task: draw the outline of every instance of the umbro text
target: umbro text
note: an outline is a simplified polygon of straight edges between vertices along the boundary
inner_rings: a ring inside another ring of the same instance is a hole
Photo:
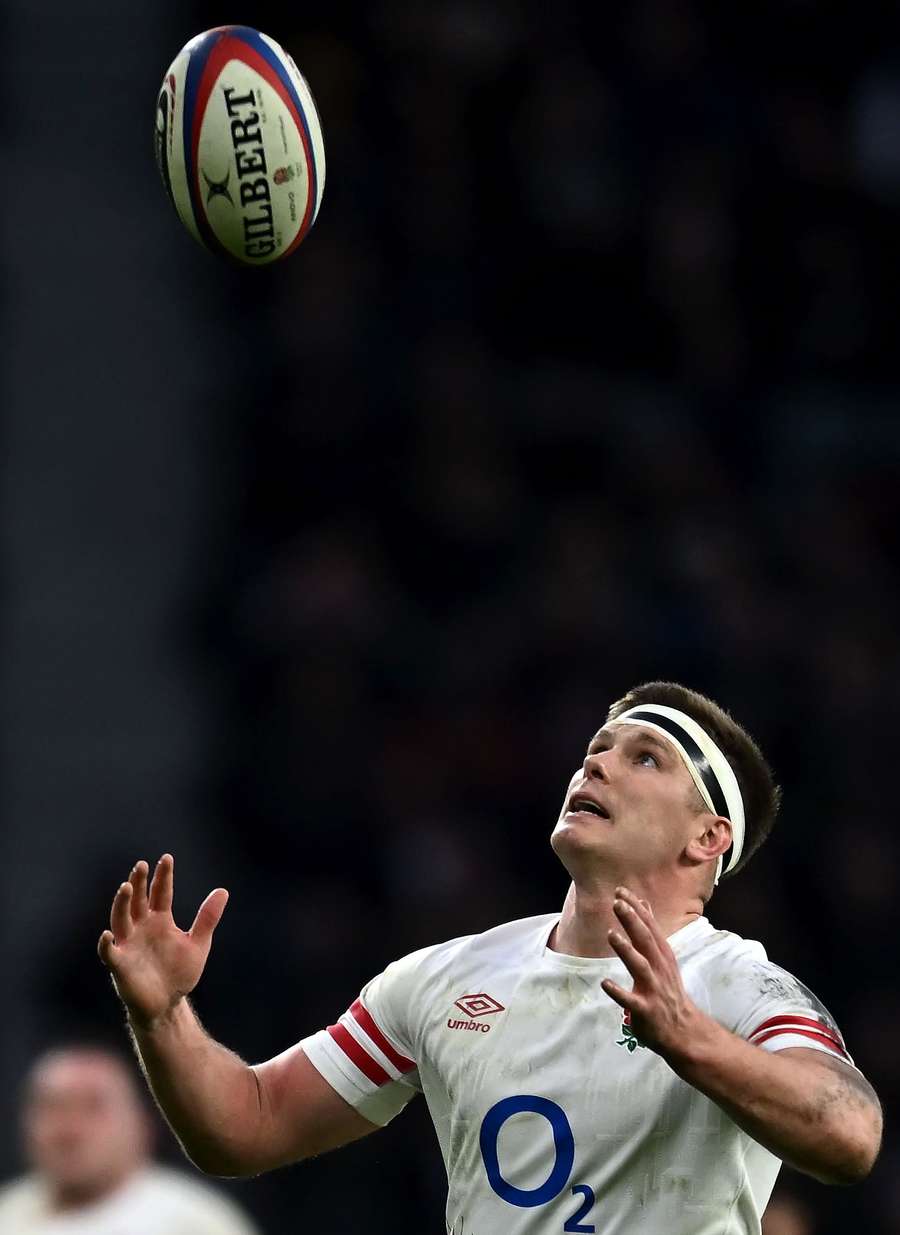
[[[447,1024],[448,1028],[472,1031],[479,1031],[485,1033],[490,1031],[491,1026],[486,1023],[479,1023],[473,1020],[467,1021],[458,1020],[453,1018],[448,1018]]]

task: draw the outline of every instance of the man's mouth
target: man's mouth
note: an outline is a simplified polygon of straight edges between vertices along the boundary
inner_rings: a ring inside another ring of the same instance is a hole
[[[610,816],[606,808],[593,800],[584,796],[576,795],[570,799],[566,813],[590,813],[609,820]]]

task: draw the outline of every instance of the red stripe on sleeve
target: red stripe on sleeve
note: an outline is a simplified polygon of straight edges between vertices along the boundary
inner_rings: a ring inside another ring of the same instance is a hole
[[[416,1066],[414,1061],[400,1054],[390,1043],[359,999],[357,999],[350,1008],[350,1013],[367,1034],[383,1053],[399,1071],[404,1072],[410,1071]]]
[[[838,1033],[818,1020],[798,1015],[780,1015],[768,1019],[761,1023],[749,1036],[751,1040],[760,1032],[779,1026],[792,1025],[798,1025],[808,1027],[816,1032],[832,1039],[839,1048],[843,1050],[843,1043]]]
[[[819,1041],[844,1058],[849,1060],[849,1056],[843,1047],[833,1038],[822,1033],[806,1029],[794,1028],[788,1025],[783,1027],[771,1029],[753,1038],[753,1045],[759,1045],[772,1038],[789,1034],[808,1038]]]
[[[343,1025],[335,1024],[327,1028],[327,1032],[350,1059],[372,1082],[379,1086],[391,1079],[386,1071],[372,1058]]]

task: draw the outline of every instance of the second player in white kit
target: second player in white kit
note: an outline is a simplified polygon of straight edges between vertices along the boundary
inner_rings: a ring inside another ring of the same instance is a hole
[[[561,913],[530,918],[410,954],[373,979],[338,1022],[252,1070],[205,1033],[185,997],[199,978],[227,894],[211,892],[189,933],[180,932],[171,919],[172,859],[163,857],[148,891],[146,863],[139,863],[117,894],[99,950],[128,1009],[134,1038],[154,1094],[190,1156],[204,1169],[225,1174],[254,1173],[359,1139],[389,1121],[419,1092],[425,1094],[449,1175],[447,1227],[452,1234],[755,1235],[782,1161],[828,1183],[852,1183],[868,1175],[880,1146],[881,1114],[876,1095],[852,1062],[832,1017],[800,982],[767,959],[763,946],[712,926],[702,912],[719,878],[743,866],[771,829],[779,800],[769,769],[752,740],[712,702],[675,684],[651,683],[614,704],[569,785],[551,843],[573,880]]]

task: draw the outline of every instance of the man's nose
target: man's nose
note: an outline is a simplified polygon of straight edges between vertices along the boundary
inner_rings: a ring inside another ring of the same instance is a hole
[[[586,755],[583,766],[585,778],[598,780],[604,783],[609,783],[608,763],[610,756],[609,750]]]

